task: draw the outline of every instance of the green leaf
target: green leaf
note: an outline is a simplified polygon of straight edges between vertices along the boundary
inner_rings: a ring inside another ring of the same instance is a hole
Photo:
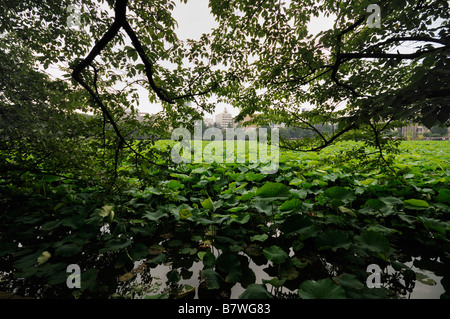
[[[386,205],[390,205],[393,206],[397,204],[403,204],[403,201],[400,199],[396,197],[390,196],[386,196],[388,197],[379,197],[378,199],[385,203]]]
[[[169,295],[166,293],[161,293],[163,294],[149,295],[144,297],[144,299],[168,299]]]
[[[288,254],[281,248],[277,246],[273,245],[272,246],[263,250],[264,256],[270,261],[271,261],[276,264],[282,263],[288,258]]]
[[[145,193],[156,195],[162,195],[163,193],[162,191],[156,188],[152,187],[147,187],[144,192]]]
[[[297,186],[305,182],[305,180],[300,178],[294,178],[294,179],[290,181],[289,185],[292,185]]]
[[[197,254],[197,255],[202,262],[204,258],[204,257],[206,254],[206,252],[204,251],[199,251]]]
[[[237,223],[243,225],[241,224],[246,224],[250,219],[250,214],[248,213],[243,213],[241,214],[235,215],[231,215],[231,217],[228,221],[228,224]]]
[[[297,215],[288,216],[290,217],[286,218],[281,227],[281,230],[286,234],[297,232],[303,229],[312,225],[312,223],[311,219],[308,215],[304,214],[300,215],[301,214],[295,214]]]
[[[426,229],[431,230],[433,230],[438,232],[445,236],[447,230],[450,230],[450,222],[446,222],[438,219],[421,216],[417,218],[422,222]]]
[[[58,246],[55,250],[55,255],[58,255],[64,257],[69,257],[77,254],[81,252],[83,248],[83,246],[80,246],[73,243],[69,243],[71,244],[66,244]]]
[[[351,246],[352,243],[348,236],[347,232],[340,230],[327,230],[322,233],[316,238],[316,245],[320,251],[321,250],[330,249],[335,252],[340,248],[347,249]]]
[[[52,230],[58,227],[62,224],[62,221],[56,220],[45,223],[45,224],[42,225],[41,230],[46,230],[44,231]]]
[[[307,190],[303,189],[292,189],[289,191],[297,197],[301,199],[305,199],[306,198],[308,194]]]
[[[246,289],[238,298],[241,299],[269,299],[273,298],[273,294],[272,296],[267,290],[264,285],[260,284],[250,284]]]
[[[304,247],[304,243],[303,243],[300,241],[296,241],[298,240],[294,241],[292,244],[292,247],[294,251],[298,251],[302,249]]]
[[[301,269],[305,268],[308,264],[307,262],[302,262],[298,257],[294,257],[290,260],[292,261],[292,266],[293,264],[296,268]]]
[[[342,287],[337,285],[329,278],[325,278],[317,281],[317,282],[310,280],[304,281],[300,286],[298,292],[301,298],[306,299],[346,299],[345,291]]]
[[[86,269],[88,270],[82,272],[81,275],[81,290],[95,290],[97,286],[97,282],[96,281],[98,273],[98,270],[94,269]]]
[[[256,191],[256,197],[260,200],[272,201],[275,200],[286,199],[290,196],[289,187],[283,184],[279,183],[267,182],[269,183],[266,183]]]
[[[180,288],[179,288],[177,292],[179,294],[174,298],[179,299],[193,299],[195,296],[195,292],[196,288],[190,285],[186,284],[185,284]]]
[[[184,187],[184,185],[177,180],[171,180],[167,183],[167,187],[173,190],[177,190],[181,188],[182,190]]]
[[[129,254],[134,261],[138,261],[144,259],[149,254],[148,250],[147,245],[141,242],[140,242],[133,244],[133,245],[131,249],[129,249]]]
[[[381,233],[385,235],[390,235],[396,233],[397,233],[401,234],[402,233],[398,230],[391,228],[389,228],[379,224],[373,224],[375,225],[370,225],[367,229],[368,231],[372,231]]]
[[[332,279],[345,289],[361,290],[365,287],[364,284],[359,281],[356,276],[351,274],[345,273],[342,274],[342,275],[335,277]]]
[[[131,244],[131,241],[127,241],[123,242],[119,239],[112,239],[107,242],[105,246],[107,246],[106,247],[99,250],[99,253],[102,254],[106,252],[113,251],[119,251],[127,247]]]
[[[372,252],[378,253],[386,261],[386,255],[391,252],[391,248],[389,242],[384,235],[377,232],[364,230],[359,237],[357,234],[354,238],[356,242],[361,248],[366,249]]]
[[[215,266],[216,258],[214,254],[209,250],[207,250],[204,255],[202,259],[203,265],[204,263],[204,268],[212,268]]]
[[[186,247],[182,249],[181,252],[183,254],[189,255],[193,255],[197,253],[197,249],[193,247]]]
[[[66,283],[68,277],[68,273],[66,272],[67,268],[67,263],[61,262],[62,263],[52,264],[47,264],[48,268],[44,270],[49,276],[47,280],[47,284],[52,285],[58,285],[64,283]]]
[[[83,223],[83,217],[80,215],[76,215],[68,217],[67,217],[61,220],[61,225],[70,227],[74,229],[78,229]],[[114,215],[114,213],[112,216],[113,219]]]
[[[344,206],[339,206],[338,208],[341,213],[344,213],[349,215],[353,217],[357,217],[353,210],[348,208]]]
[[[107,218],[110,222],[114,219],[114,214],[115,214],[113,210],[114,206],[112,205],[104,205],[101,209],[97,209],[98,215],[103,218]]]
[[[437,284],[436,281],[435,281],[424,274],[419,272],[416,272],[416,279],[423,284],[430,286],[435,286]]]
[[[326,189],[324,192],[325,195],[334,200],[341,201],[346,203],[350,202],[355,199],[355,197],[350,191],[343,187],[337,186],[333,186],[333,187]]]
[[[253,172],[250,172],[245,174],[245,179],[248,181],[258,181],[262,180],[265,176],[265,175]]]
[[[155,221],[156,222],[160,219],[164,217],[168,217],[168,214],[160,210],[155,211],[157,212],[152,212],[148,211],[142,216],[151,221]]]
[[[240,281],[243,274],[239,258],[234,254],[230,252],[225,252],[218,257],[216,261],[216,267],[227,274],[225,278],[225,282],[231,283],[235,283]]]
[[[21,257],[13,263],[14,267],[19,269],[32,268],[36,271],[38,269],[33,266],[36,264],[37,260],[41,255],[42,257],[42,252],[37,251],[37,252],[32,253]],[[31,250],[27,250],[28,253]]]
[[[257,201],[252,201],[251,206],[255,208],[258,212],[263,213],[268,216],[272,214],[273,212],[273,206],[271,202],[259,200]]]
[[[214,204],[212,200],[208,196],[208,198],[201,202],[202,207],[208,210],[213,210],[214,208]]]
[[[52,256],[48,251],[44,251],[37,259],[37,264],[40,265],[41,265],[47,262]]]
[[[282,204],[279,209],[281,211],[291,211],[301,206],[303,202],[296,198],[287,201]]]
[[[287,279],[280,279],[277,277],[275,277],[269,280],[264,279],[261,281],[265,284],[269,283],[270,284],[275,287],[282,287],[284,284],[286,280]]]
[[[355,181],[358,183],[356,184],[367,186],[371,185],[375,185],[379,182],[377,180],[372,178],[368,178],[368,179],[360,181]]]
[[[255,195],[255,192],[250,191],[248,192],[244,192],[241,197],[240,195],[238,198],[238,200],[242,202],[244,201],[248,201],[252,199]]]
[[[410,215],[408,215],[404,213],[399,213],[398,216],[401,220],[405,222],[409,225],[413,225],[415,223],[416,219],[416,218]]]
[[[207,288],[210,289],[219,289],[221,284],[222,279],[220,275],[215,271],[211,269],[205,269],[201,271],[201,277],[205,282]]]
[[[450,189],[440,189],[439,192],[438,196],[436,198],[437,202],[448,204],[450,204]]]
[[[264,242],[268,237],[268,235],[266,234],[263,234],[259,235],[255,235],[250,237],[250,239],[252,242],[257,241]]]
[[[207,171],[207,168],[203,166],[199,166],[201,167],[196,168],[190,172],[193,174],[202,174]]]
[[[171,173],[170,176],[172,177],[179,178],[185,181],[190,179],[191,177],[189,175],[178,173]]]
[[[411,209],[425,209],[429,207],[429,205],[426,201],[418,199],[410,199],[408,200],[404,200],[405,207]]]
[[[189,209],[182,209],[179,211],[180,219],[182,219],[183,220],[188,218],[192,216],[193,216],[192,211]]]
[[[154,258],[149,261],[147,261],[151,264],[153,264],[158,265],[163,263],[167,261],[167,257],[164,253],[160,253],[157,257]]]
[[[380,210],[387,206],[386,205],[383,201],[382,201],[378,199],[370,199],[366,201],[365,205],[374,209],[375,210]]]
[[[181,280],[181,277],[177,270],[173,269],[175,270],[171,270],[166,274],[167,280],[170,283],[175,283]]]

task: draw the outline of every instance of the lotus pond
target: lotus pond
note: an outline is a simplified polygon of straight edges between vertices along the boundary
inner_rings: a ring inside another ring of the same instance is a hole
[[[35,298],[356,298],[450,298],[450,141],[410,141],[402,143],[391,170],[367,166],[361,157],[346,158],[343,152],[356,146],[357,142],[342,142],[319,153],[280,152],[278,173],[265,175],[258,164],[232,163],[187,163],[168,170],[139,171],[131,164],[120,167],[125,187],[113,195],[106,196],[103,189],[83,182],[56,176],[37,176],[30,173],[22,186],[12,185],[6,180],[0,180],[0,290]],[[81,288],[71,289],[67,286],[67,265],[78,264],[81,271]],[[380,269],[378,287],[368,288],[372,273],[367,271],[370,264]],[[137,174],[149,182],[143,185]]]

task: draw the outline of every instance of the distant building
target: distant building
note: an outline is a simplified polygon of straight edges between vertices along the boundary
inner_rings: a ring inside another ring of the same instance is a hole
[[[228,112],[227,108],[225,106],[224,112],[222,113],[217,114],[215,117],[215,122],[222,128],[228,128],[230,124],[232,128],[234,124],[233,116],[229,113]]]
[[[423,137],[423,134],[430,131],[430,130],[423,126],[416,123],[408,126],[402,127],[402,135],[406,138],[412,139],[416,139],[420,137]]]

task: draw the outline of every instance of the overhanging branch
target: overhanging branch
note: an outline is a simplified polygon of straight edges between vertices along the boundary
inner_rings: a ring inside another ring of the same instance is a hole
[[[175,103],[169,95],[166,90],[157,86],[153,78],[153,66],[151,62],[147,57],[143,48],[137,36],[127,20],[125,20],[122,25],[125,31],[130,38],[132,42],[133,46],[139,55],[144,64],[145,70],[146,75],[150,85],[153,90],[161,100],[165,101],[171,104]]]
[[[133,46],[136,51],[143,62],[145,69],[145,74],[152,89],[161,100],[174,105],[176,100],[207,94],[218,87],[220,82],[212,85],[207,89],[201,92],[185,94],[177,97],[171,97],[169,93],[163,88],[160,87],[155,83],[153,73],[153,64],[148,58],[142,45],[138,37],[127,20],[126,15],[128,0],[116,0],[115,5],[115,15],[114,22],[108,30],[94,46],[87,56],[75,66],[72,73],[72,77],[86,89],[94,99],[97,104],[102,110],[115,129],[120,138],[120,133],[113,123],[114,122],[108,111],[98,97],[93,95],[91,90],[81,77],[81,73],[88,67],[91,65],[94,60],[102,51],[107,45],[118,33],[121,28],[123,28],[131,40]]]
[[[296,151],[309,152],[316,152],[321,150],[329,146],[337,139],[344,134],[348,132],[353,129],[357,128],[357,126],[354,122],[345,128],[340,131],[332,136],[330,139],[326,139],[321,133],[320,136],[323,141],[323,143],[317,147],[313,147],[309,149],[300,149],[297,147],[292,147],[285,145],[280,145],[281,148],[283,148]]]
[[[436,52],[442,50],[442,48],[436,48],[434,49],[419,51],[408,54],[393,53],[375,52],[367,52],[345,53],[341,53],[340,56],[343,59],[348,59],[346,60],[355,59],[361,59],[365,58],[378,59],[415,59],[427,54]]]
[[[75,67],[72,73],[72,77],[87,91],[94,101],[100,108],[103,114],[108,120],[112,126],[116,135],[119,139],[119,143],[115,155],[115,178],[117,175],[117,167],[118,153],[124,144],[125,145],[138,156],[142,157],[150,163],[158,165],[133,149],[131,145],[125,139],[111,113],[101,99],[98,92],[96,83],[97,79],[97,72],[96,68],[91,65],[94,60],[117,34],[122,27],[128,32],[126,33],[133,36],[135,32],[130,32],[131,27],[129,25],[126,19],[126,11],[128,0],[117,0],[115,10],[115,20],[109,29],[95,45],[86,58],[79,62]],[[94,85],[95,91],[85,82],[81,76],[81,74],[89,65],[94,68]],[[145,63],[150,63],[146,57],[142,47],[138,40],[136,43],[136,38],[132,38],[135,48]],[[158,95],[157,87],[152,87]],[[150,72],[151,70],[151,63],[150,65]]]

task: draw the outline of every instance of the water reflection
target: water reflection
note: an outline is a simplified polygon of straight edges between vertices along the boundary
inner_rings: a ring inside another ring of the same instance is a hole
[[[432,272],[428,270],[419,268],[414,265],[415,263],[420,265],[421,257],[413,257],[411,261],[404,264],[409,267],[414,271],[416,275],[416,279],[414,282],[414,286],[411,292],[409,292],[404,298],[413,299],[439,299],[441,295],[445,293],[445,289],[441,283],[443,276],[439,276]],[[391,267],[389,265],[388,269],[389,273],[393,273],[396,271]],[[436,263],[444,266],[437,257]]]
[[[204,263],[196,258],[189,268],[173,268],[177,264],[170,261],[152,268],[147,268],[145,272],[137,275],[132,282],[126,283],[118,291],[117,298],[123,298],[131,291],[133,286],[143,286],[148,288],[145,290],[140,289],[142,293],[134,293],[132,298],[144,298],[148,296],[160,296],[171,298],[177,298],[176,293],[184,290],[192,288],[190,298],[200,299],[209,298],[223,298],[237,299],[246,290],[239,282],[229,287],[224,288],[220,295],[208,295],[208,289],[202,286],[202,282],[201,273],[204,268]],[[419,257],[413,257],[411,261],[406,262],[402,264],[414,272],[414,280],[409,281],[405,273],[405,269],[397,270],[390,266],[385,267],[382,277],[382,281],[383,287],[396,290],[397,294],[397,298],[414,299],[438,299],[446,292],[441,282],[444,277],[436,274],[422,266],[428,266],[435,269],[445,267],[439,260],[423,260]],[[269,273],[272,266],[271,262],[257,264],[247,255],[240,253],[240,255],[248,258],[249,262],[248,266],[253,272],[255,276],[255,283],[263,283],[271,280],[274,277]],[[299,298],[296,289],[291,289],[284,287],[277,289],[267,283],[268,290],[277,297]],[[181,274],[180,279],[174,282],[170,282],[168,275],[174,270]],[[135,263],[135,270],[146,264],[146,259]],[[214,250],[214,254],[216,258],[220,255],[219,250]]]

